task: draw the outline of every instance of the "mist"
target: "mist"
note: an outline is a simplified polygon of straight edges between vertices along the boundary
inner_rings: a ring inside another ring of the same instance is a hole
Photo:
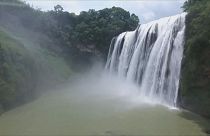
[[[159,17],[161,13],[156,13],[157,17],[151,12],[142,12],[143,19],[138,18],[138,16],[120,7],[112,7],[99,10],[93,9],[76,14],[67,12],[61,5],[55,5],[54,10],[46,11],[35,9],[26,3],[18,0],[0,0],[0,135],[25,135],[29,136],[40,135],[52,136],[53,135],[101,135],[105,136],[140,135],[205,135],[209,130],[209,124],[207,120],[200,116],[185,109],[185,102],[194,100],[203,113],[209,110],[207,101],[203,101],[199,104],[205,94],[180,90],[190,81],[180,82],[183,75],[181,71],[182,63],[191,66],[191,63],[182,62],[185,57],[185,29],[188,22],[184,20],[188,17],[188,13],[182,13],[174,16],[162,18],[145,24],[138,24]],[[147,6],[160,5],[162,3],[152,2]],[[172,6],[164,5],[167,7],[164,11]],[[130,1],[131,4],[137,6],[136,4]]]
[[[167,107],[145,98],[140,95],[139,86],[120,78],[116,75],[112,75],[97,65],[90,71],[81,75],[75,75],[67,82],[42,93],[36,100],[9,112],[0,118],[0,128],[1,134],[8,135],[18,134],[31,135],[38,135],[42,134],[49,135],[59,135],[61,134],[66,135],[70,134],[77,135],[135,135],[139,134],[147,135],[164,134],[169,132],[183,134],[189,134],[189,133],[188,129],[182,129],[186,127],[191,129],[190,134],[202,134],[199,127],[195,125],[192,121],[184,119],[181,115],[190,113],[177,110],[172,110]],[[190,114],[190,116],[197,118],[201,121],[202,119]],[[9,129],[12,124],[16,127],[13,129]],[[145,128],[149,126],[149,130]]]

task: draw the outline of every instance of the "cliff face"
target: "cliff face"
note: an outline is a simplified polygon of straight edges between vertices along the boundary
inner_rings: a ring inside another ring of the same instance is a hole
[[[179,96],[180,100],[180,105],[185,108],[209,118],[210,118],[210,15],[209,17],[210,9],[210,1],[206,0],[197,1],[195,0],[190,0],[184,4],[184,9],[189,13],[186,17],[186,26],[185,43],[185,47],[181,75],[180,88],[180,92]]]

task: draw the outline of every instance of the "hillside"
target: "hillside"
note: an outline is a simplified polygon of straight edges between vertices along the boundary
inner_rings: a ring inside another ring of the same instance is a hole
[[[1,56],[0,77],[1,81],[0,88],[0,108],[2,112],[13,107],[26,102],[35,98],[39,93],[48,88],[52,88],[61,83],[66,81],[73,73],[84,71],[90,68],[94,61],[99,60],[105,60],[112,37],[122,32],[135,29],[138,24],[138,17],[128,12],[121,8],[115,7],[109,9],[105,9],[97,11],[94,10],[84,11],[77,15],[73,13],[64,12],[61,6],[57,5],[53,11],[43,12],[32,8],[28,5],[22,2],[15,0],[10,1],[0,0],[0,46]]]

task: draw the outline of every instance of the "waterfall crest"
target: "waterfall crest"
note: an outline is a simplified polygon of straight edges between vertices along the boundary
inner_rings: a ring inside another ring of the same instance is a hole
[[[106,69],[111,73],[116,73],[120,78],[124,78],[129,82],[135,83],[139,85],[139,90],[140,95],[158,103],[173,107],[177,105],[176,104],[178,92],[181,63],[183,52],[184,37],[185,25],[185,19],[186,13],[182,13],[174,16],[162,18],[158,20],[153,21],[149,23],[141,25],[134,31],[130,32],[125,32],[116,37],[113,38],[110,47],[106,65]]]

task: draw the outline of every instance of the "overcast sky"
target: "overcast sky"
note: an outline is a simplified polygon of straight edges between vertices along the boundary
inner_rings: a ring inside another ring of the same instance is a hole
[[[59,4],[63,7],[65,11],[72,12],[79,14],[81,10],[82,11],[88,11],[88,9],[95,9],[97,10],[105,8],[110,8],[114,6],[121,7],[130,12],[135,14],[139,17],[140,21],[140,23],[144,23],[163,17],[174,15],[182,12],[181,6],[182,6],[185,0],[132,0],[134,1],[128,0],[119,0],[115,1],[111,0],[83,0],[24,0],[35,8],[39,8],[44,11],[51,10],[53,9],[55,5]]]

